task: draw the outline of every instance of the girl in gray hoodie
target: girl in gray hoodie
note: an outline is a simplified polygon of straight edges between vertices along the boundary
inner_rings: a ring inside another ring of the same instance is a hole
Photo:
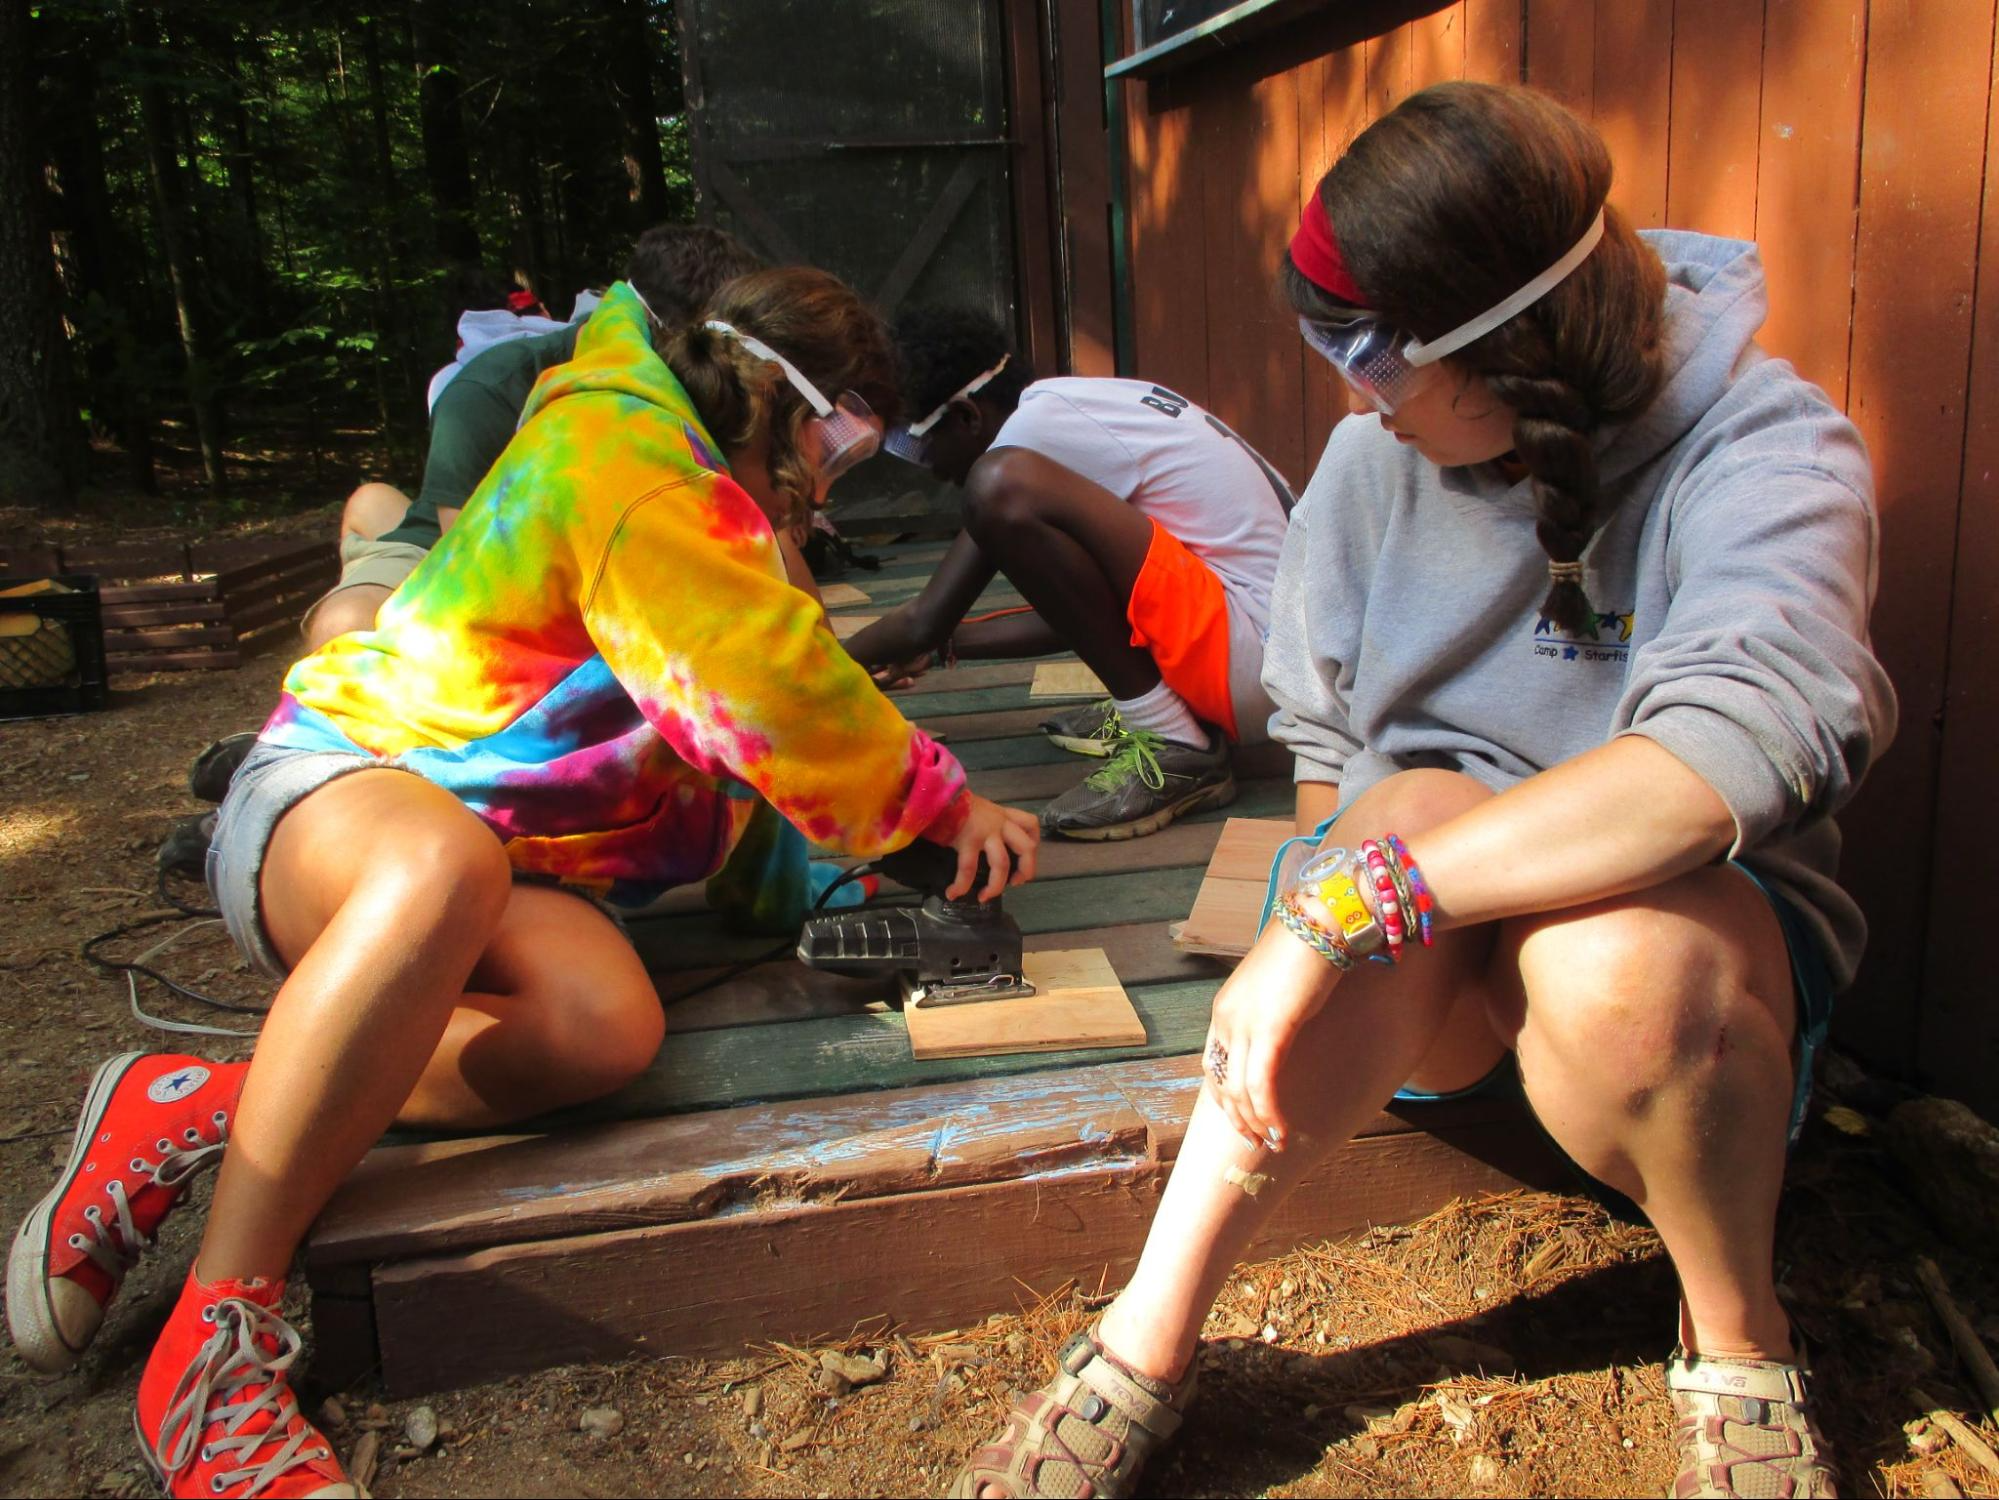
[[[1196,1337],[1211,1300],[1280,1197],[1398,1091],[1445,1095],[1479,1086],[1512,1054],[1538,1117],[1579,1165],[1644,1208],[1674,1261],[1683,1293],[1679,1347],[1666,1368],[1683,1454],[1675,1495],[1834,1494],[1831,1462],[1812,1418],[1804,1357],[1773,1287],[1773,1229],[1787,1146],[1835,988],[1850,980],[1865,936],[1859,910],[1836,884],[1837,812],[1892,732],[1893,693],[1867,642],[1878,543],[1870,471],[1857,431],[1819,390],[1753,344],[1767,304],[1754,246],[1686,233],[1635,233],[1607,202],[1612,165],[1596,132],[1551,100],[1526,90],[1459,82],[1422,90],[1364,132],[1322,181],[1280,272],[1303,333],[1355,390],[1355,414],[1339,424],[1289,527],[1276,588],[1264,681],[1278,707],[1271,733],[1296,751],[1303,859],[1290,860],[1273,920],[1215,1002],[1201,1097],[1132,1284],[960,1478],[961,1493],[1125,1492],[1191,1397]]]

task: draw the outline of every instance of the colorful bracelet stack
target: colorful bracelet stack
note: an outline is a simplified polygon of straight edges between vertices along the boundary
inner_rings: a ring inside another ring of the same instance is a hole
[[[1405,845],[1392,833],[1379,840],[1365,839],[1356,852],[1337,847],[1315,855],[1298,873],[1298,886],[1277,903],[1275,914],[1286,929],[1345,972],[1362,956],[1383,963],[1399,963],[1413,924],[1426,948],[1433,943],[1432,922],[1435,902]]]
[[[1367,839],[1360,844],[1359,854],[1375,894],[1375,909],[1382,924],[1388,959],[1393,963],[1399,963],[1406,936],[1400,893],[1387,852],[1377,840]]]
[[[1433,915],[1435,902],[1405,843],[1395,833],[1384,834],[1383,840],[1401,868],[1406,880],[1411,901],[1419,923],[1421,945],[1427,948],[1433,946]]]

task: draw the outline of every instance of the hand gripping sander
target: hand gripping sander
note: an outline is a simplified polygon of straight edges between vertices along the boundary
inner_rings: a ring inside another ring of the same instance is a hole
[[[980,903],[973,894],[951,901],[942,894],[956,875],[956,855],[949,849],[922,839],[875,862],[878,870],[924,895],[920,906],[873,904],[805,921],[796,956],[810,968],[856,976],[897,975],[906,1005],[927,1007],[1033,996],[1037,990],[1022,974],[1023,939],[1017,923],[1003,912],[1000,899]],[[989,873],[982,857],[971,891],[983,889]]]

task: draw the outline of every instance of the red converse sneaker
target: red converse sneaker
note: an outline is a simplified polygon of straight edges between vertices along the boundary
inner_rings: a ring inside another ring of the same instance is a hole
[[[123,1277],[152,1243],[155,1232],[194,1174],[220,1159],[248,1064],[213,1064],[192,1057],[130,1053],[109,1059],[93,1076],[64,1173],[24,1220],[9,1252],[6,1320],[23,1360],[40,1371],[55,1372],[73,1367],[94,1336]]]
[[[135,1423],[145,1459],[169,1497],[359,1497],[363,1492],[347,1477],[324,1436],[301,1415],[287,1375],[303,1344],[300,1336],[277,1312],[284,1284],[265,1280],[202,1282],[191,1272],[178,1304],[161,1333],[140,1382]]]

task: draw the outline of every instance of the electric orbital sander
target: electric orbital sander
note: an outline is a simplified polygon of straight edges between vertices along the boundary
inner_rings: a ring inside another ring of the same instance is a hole
[[[879,871],[925,896],[920,905],[870,905],[805,921],[796,954],[810,968],[852,976],[897,976],[907,1006],[928,1007],[1034,996],[1036,989],[1022,974],[1023,939],[1017,923],[1003,911],[1001,901],[980,902],[974,893],[953,901],[942,894],[956,875],[956,853],[922,838],[874,863]],[[982,890],[990,875],[982,857],[970,891]]]

